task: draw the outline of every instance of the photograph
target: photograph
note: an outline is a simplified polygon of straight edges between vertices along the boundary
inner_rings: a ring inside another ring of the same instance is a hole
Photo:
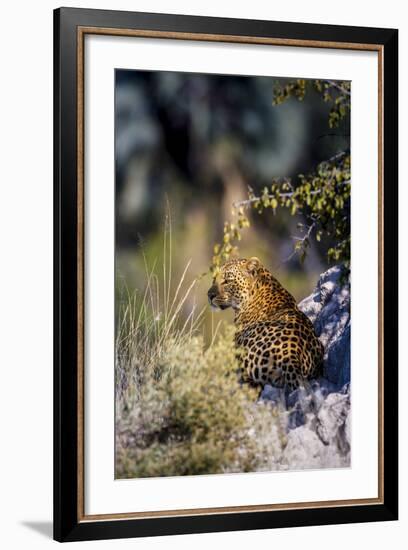
[[[350,384],[353,368],[350,357],[352,259],[350,255],[351,162],[350,139],[352,82],[341,80],[311,79],[304,75],[285,77],[116,69],[114,81],[115,241],[115,419],[115,479],[210,475],[350,468],[353,449],[351,445],[352,413]]]

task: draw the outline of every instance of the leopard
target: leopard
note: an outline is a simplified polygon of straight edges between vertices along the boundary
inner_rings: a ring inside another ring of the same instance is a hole
[[[235,337],[235,345],[239,350],[239,371],[241,381],[262,389],[267,384],[290,391],[301,387],[305,388],[309,386],[309,380],[316,378],[322,374],[324,348],[315,331],[312,322],[298,307],[295,299],[260,261],[256,256],[248,259],[241,258],[228,260],[220,267],[207,294],[210,305],[215,309],[224,310],[231,307],[234,311]]]

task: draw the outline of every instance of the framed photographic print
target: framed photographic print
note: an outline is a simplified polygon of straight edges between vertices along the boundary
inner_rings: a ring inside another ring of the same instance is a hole
[[[54,473],[54,537],[63,541],[391,520],[397,519],[397,30],[63,8],[54,13],[55,348]]]

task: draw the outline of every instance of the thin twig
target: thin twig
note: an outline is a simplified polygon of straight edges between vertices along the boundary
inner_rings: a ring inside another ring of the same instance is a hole
[[[337,89],[343,93],[349,96],[351,96],[351,92],[347,90],[340,85],[335,82],[336,81],[330,80],[325,80],[329,85]]]
[[[305,241],[309,240],[312,232],[316,226],[316,222],[314,222],[309,226],[307,231],[303,237],[291,237],[299,243],[301,243],[302,247],[305,242]],[[292,252],[287,258],[282,261],[282,264],[287,262],[291,260],[296,254],[299,251],[296,247]]]
[[[335,154],[328,159],[324,161],[321,161],[319,164],[332,162],[341,158],[344,156],[349,154],[349,150],[344,150],[346,151],[341,151]]]
[[[315,227],[316,226],[316,222],[313,222],[309,227],[308,225],[308,230],[304,236],[302,237],[292,236],[293,239],[303,243],[306,240],[310,238],[311,233]]]

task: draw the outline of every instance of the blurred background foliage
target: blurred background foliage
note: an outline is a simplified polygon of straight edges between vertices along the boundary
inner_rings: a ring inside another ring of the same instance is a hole
[[[348,244],[328,257],[349,231],[349,191],[340,197],[336,187],[327,190],[328,205],[343,222],[340,239],[335,231],[327,231],[310,219],[311,210],[292,206],[303,198],[305,207],[315,176],[325,182],[332,177],[333,165],[339,174],[337,183],[349,182],[350,114],[350,88],[348,83],[282,78],[117,70],[115,96],[116,212],[116,311],[127,298],[127,293],[139,289],[145,278],[146,266],[163,260],[163,230],[166,213],[171,217],[172,271],[174,280],[178,280],[190,258],[190,278],[204,274],[183,306],[186,319],[194,307],[205,305],[210,278],[209,268],[214,261],[214,243],[221,243],[215,255],[222,253],[225,226],[237,213],[233,206],[252,199],[251,208],[244,209],[247,226],[239,237],[239,256],[259,256],[298,301],[311,292],[319,275],[332,259],[347,262]],[[280,185],[302,186],[298,175],[302,173],[307,187],[288,204],[278,195],[292,191]],[[203,325],[207,342],[213,326],[212,312],[207,311]],[[311,193],[316,206],[320,198]],[[232,312],[225,312],[223,318],[230,316]],[[269,215],[261,215],[266,208]]]

